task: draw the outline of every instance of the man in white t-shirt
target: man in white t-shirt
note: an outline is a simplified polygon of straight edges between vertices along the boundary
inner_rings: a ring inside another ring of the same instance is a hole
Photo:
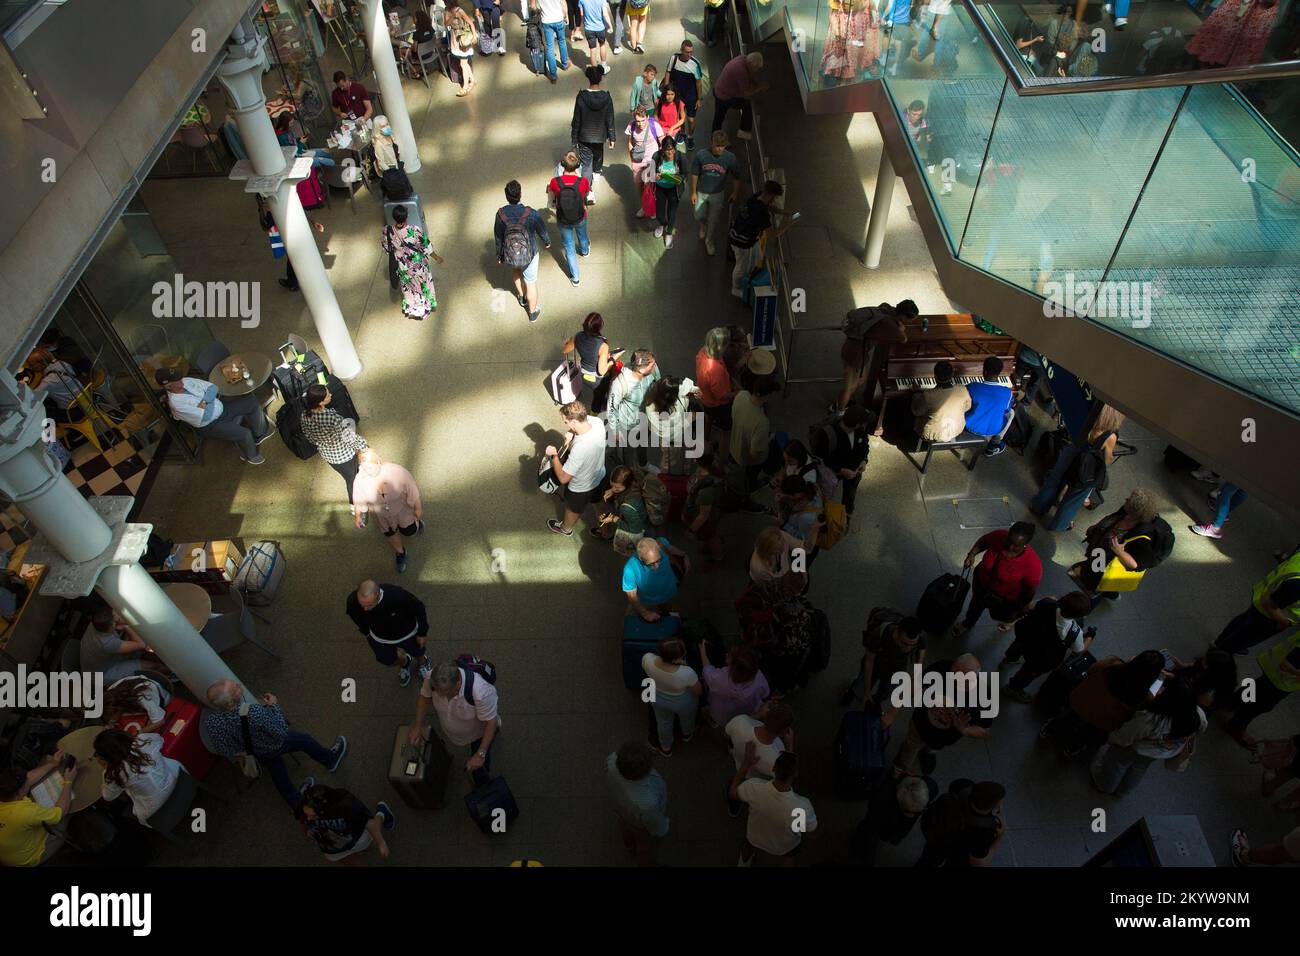
[[[478,787],[490,781],[490,750],[501,726],[498,710],[498,694],[493,683],[481,674],[452,661],[437,664],[422,684],[415,719],[409,737],[409,742],[416,745],[422,738],[424,720],[431,704],[437,716],[442,738],[452,746],[468,746],[470,755],[464,766]]]
[[[738,715],[728,722],[725,729],[737,770],[745,761],[752,744],[755,759],[746,772],[746,778],[772,778],[774,762],[782,753],[793,749],[793,710],[789,705],[779,701],[768,701],[757,713],[757,717]],[[738,817],[742,808],[741,801],[729,792],[728,797],[729,816]]]
[[[758,849],[780,858],[783,865],[796,866],[796,855],[801,847],[803,834],[816,831],[818,823],[811,801],[793,791],[793,786],[797,773],[797,757],[792,753],[781,753],[773,767],[773,779],[745,779],[746,773],[759,759],[752,749],[743,760],[730,784],[730,798],[749,804],[746,838],[742,842],[738,866],[750,866]]]
[[[590,415],[586,406],[580,401],[574,401],[561,407],[560,412],[567,428],[572,434],[568,447],[567,457],[562,461],[556,446],[548,446],[545,451],[557,480],[564,488],[564,520],[549,519],[546,524],[555,533],[570,536],[580,516],[592,501],[600,501],[606,486],[606,424],[598,417]]]

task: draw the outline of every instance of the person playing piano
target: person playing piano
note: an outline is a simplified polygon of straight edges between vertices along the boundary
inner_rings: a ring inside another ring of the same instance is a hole
[[[966,386],[972,405],[965,415],[965,426],[967,431],[990,439],[984,455],[991,457],[1001,453],[1006,448],[1002,437],[1010,425],[1013,415],[1014,394],[1011,388],[998,382],[1004,371],[1004,363],[996,356],[987,356],[983,363],[983,381],[970,383]]]
[[[923,440],[938,442],[949,442],[965,431],[966,421],[965,417],[972,404],[968,389],[956,387],[952,363],[946,361],[938,361],[934,367],[936,388],[918,390],[912,397],[911,409],[915,418],[915,429]]]

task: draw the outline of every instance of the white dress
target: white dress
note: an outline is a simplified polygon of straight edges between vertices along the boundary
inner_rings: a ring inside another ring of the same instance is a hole
[[[113,800],[125,792],[131,797],[135,815],[141,823],[147,825],[148,819],[164,805],[174,789],[182,769],[181,764],[174,759],[161,755],[162,739],[158,734],[150,733],[137,737],[141,744],[141,749],[150,762],[137,774],[128,771],[124,786],[105,780],[103,794],[105,800]]]

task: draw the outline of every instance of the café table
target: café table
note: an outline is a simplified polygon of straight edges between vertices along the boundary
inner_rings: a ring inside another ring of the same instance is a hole
[[[230,355],[213,367],[208,376],[209,382],[218,386],[218,394],[225,399],[251,394],[267,382],[271,375],[273,364],[271,359],[263,353],[253,352],[244,352]],[[247,380],[241,379],[233,383],[228,380],[224,370],[236,362],[247,369],[250,376]]]
[[[200,631],[209,620],[212,609],[211,596],[199,585],[187,582],[174,582],[163,585],[163,592],[181,612],[191,626]]]
[[[81,728],[66,735],[58,741],[57,747],[77,759],[77,774],[72,782],[73,792],[69,813],[74,813],[85,809],[101,798],[104,784],[104,769],[94,757],[93,744],[96,737],[106,729],[102,724]]]

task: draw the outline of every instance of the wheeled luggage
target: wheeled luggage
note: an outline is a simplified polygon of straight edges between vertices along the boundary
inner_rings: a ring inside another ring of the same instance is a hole
[[[840,797],[857,801],[868,799],[872,789],[885,773],[886,767],[885,753],[888,741],[888,731],[883,727],[880,711],[875,707],[864,710],[852,709],[844,714],[835,738],[833,763],[835,788]]]
[[[1064,709],[1071,693],[1087,676],[1089,669],[1096,663],[1096,659],[1088,650],[1066,659],[1044,679],[1036,697],[1036,703],[1045,710],[1054,714]]]
[[[954,624],[964,605],[971,588],[969,572],[965,571],[961,574],[943,574],[931,582],[926,588],[919,602],[916,615],[927,632],[934,636],[941,636]]]
[[[442,741],[432,732],[422,744],[410,745],[409,740],[410,724],[397,728],[387,779],[404,802],[414,809],[437,809],[443,806],[452,760]]]
[[[506,832],[509,824],[519,816],[519,807],[508,786],[504,777],[499,777],[477,787],[464,797],[465,805],[471,818],[483,833],[488,834]]]
[[[659,641],[677,633],[681,627],[681,618],[675,615],[664,615],[656,622],[648,622],[635,613],[623,617],[622,659],[625,688],[639,689],[646,676],[641,661],[645,653],[655,651]]]

